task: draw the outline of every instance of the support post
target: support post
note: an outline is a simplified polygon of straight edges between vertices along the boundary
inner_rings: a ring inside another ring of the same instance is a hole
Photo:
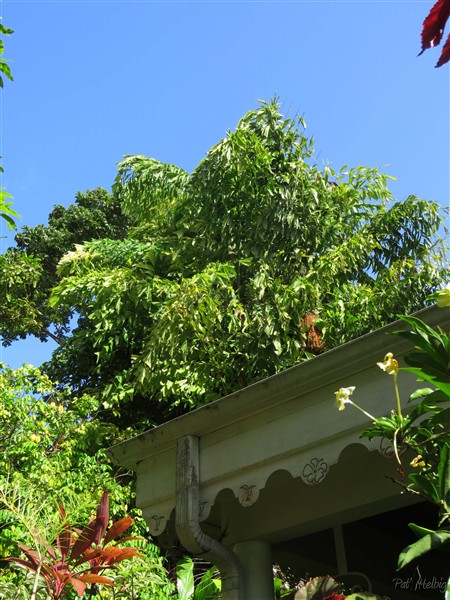
[[[246,600],[273,600],[274,594],[273,569],[271,547],[269,543],[264,541],[248,541],[235,544],[234,551],[240,560],[244,573],[244,588]]]
[[[239,560],[232,550],[206,534],[201,529],[199,519],[199,441],[197,437],[192,435],[185,435],[177,441],[176,490],[176,513],[175,526],[178,537],[182,545],[190,552],[201,556],[215,565],[220,571],[222,583],[222,600],[248,600],[244,593],[242,568]]]

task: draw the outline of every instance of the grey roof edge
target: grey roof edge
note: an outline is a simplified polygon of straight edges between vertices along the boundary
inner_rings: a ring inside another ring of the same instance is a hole
[[[201,436],[265,410],[276,404],[286,402],[350,375],[374,366],[390,351],[398,355],[406,353],[412,346],[400,336],[387,336],[385,335],[409,326],[403,321],[397,320],[385,326],[355,339],[311,359],[293,366],[277,374],[250,385],[243,389],[198,408],[193,411],[107,449],[107,453],[114,463],[135,470],[140,461],[169,447],[174,446],[178,438],[186,434]],[[432,327],[450,327],[450,310],[440,309],[435,305],[412,314]]]

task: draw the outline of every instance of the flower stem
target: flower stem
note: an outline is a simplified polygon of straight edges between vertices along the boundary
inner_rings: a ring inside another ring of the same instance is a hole
[[[373,421],[377,420],[370,414],[360,407],[360,406],[349,400],[349,404],[350,403],[356,408]]]
[[[394,434],[393,443],[395,456],[397,461],[400,466],[402,465],[401,461],[399,457],[398,451],[397,440],[397,436],[399,432],[399,428],[398,430],[397,428]]]
[[[397,407],[397,411],[398,417],[400,418],[400,422],[402,419],[402,414],[400,397],[398,388],[397,379],[398,376],[397,373],[394,373],[394,384],[396,396]]]

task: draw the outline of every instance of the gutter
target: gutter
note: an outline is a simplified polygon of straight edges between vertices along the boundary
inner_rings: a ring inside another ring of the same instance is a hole
[[[203,532],[200,526],[199,513],[199,438],[192,435],[185,435],[177,440],[176,487],[176,519],[175,524],[177,535],[182,545],[192,554],[201,556],[218,567],[222,582],[222,600],[244,600],[243,570],[239,559],[231,549]]]

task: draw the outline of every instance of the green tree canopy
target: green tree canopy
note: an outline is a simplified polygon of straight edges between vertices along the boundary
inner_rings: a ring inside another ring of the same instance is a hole
[[[39,225],[33,228],[25,226],[15,237],[16,247],[8,249],[6,253],[0,257],[0,295],[4,300],[0,302],[0,335],[5,346],[10,344],[15,340],[33,334],[43,341],[50,337],[60,342],[70,330],[70,322],[73,312],[70,307],[51,308],[48,303],[51,289],[58,283],[57,266],[61,258],[78,244],[93,239],[106,237],[112,240],[125,237],[128,227],[128,219],[122,214],[119,203],[104,189],[98,188],[76,195],[75,203],[66,208],[56,204],[49,216],[48,225]]]
[[[78,391],[91,390],[98,394],[111,418],[124,426],[137,422],[144,428],[224,395],[392,321],[398,313],[409,313],[424,306],[426,297],[446,278],[445,250],[437,235],[443,220],[438,203],[411,196],[396,203],[387,186],[388,176],[373,168],[319,168],[314,159],[312,141],[304,135],[304,121],[283,118],[276,102],[269,102],[246,114],[234,130],[212,148],[192,173],[142,156],[128,156],[121,162],[113,190],[114,200],[133,225],[124,237],[105,235],[77,246],[59,261],[58,282],[52,293],[49,310],[57,314],[79,314],[78,326],[66,337],[47,367],[49,374]]]

